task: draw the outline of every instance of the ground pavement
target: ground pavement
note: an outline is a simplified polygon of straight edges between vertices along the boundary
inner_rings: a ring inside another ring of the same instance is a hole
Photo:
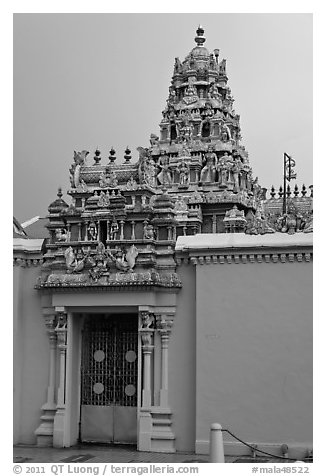
[[[208,455],[197,455],[189,453],[163,453],[141,452],[137,451],[136,447],[87,445],[84,444],[68,448],[44,448],[33,446],[14,446],[13,453],[15,463],[84,463],[164,463],[166,464],[171,463],[208,463],[209,459]],[[252,463],[254,462],[261,463],[282,462],[278,459],[266,458],[257,457],[255,461],[251,458],[235,456],[230,457],[226,456],[224,462],[229,463],[245,462]]]

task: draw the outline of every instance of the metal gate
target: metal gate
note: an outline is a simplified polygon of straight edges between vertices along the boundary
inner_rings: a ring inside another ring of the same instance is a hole
[[[137,363],[138,329],[137,315],[117,315],[113,316],[97,315],[89,315],[85,323],[82,336],[81,383],[81,416],[80,439],[84,442],[119,443],[137,443]]]

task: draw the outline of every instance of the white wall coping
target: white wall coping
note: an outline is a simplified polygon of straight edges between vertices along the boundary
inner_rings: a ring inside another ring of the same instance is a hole
[[[41,249],[44,241],[43,237],[42,239],[14,238],[13,239],[13,250],[16,251],[23,251],[32,252],[41,251]]]
[[[273,247],[288,247],[313,246],[313,233],[296,233],[292,235],[285,233],[277,233],[261,235],[248,235],[244,233],[219,233],[215,234],[211,234],[199,234],[187,236],[179,236],[176,243],[175,251],[182,251],[200,249],[234,248]]]
[[[33,224],[39,220],[40,218],[40,216],[36,216],[28,220],[23,223],[21,223],[22,228],[24,228],[24,229],[32,224]]]

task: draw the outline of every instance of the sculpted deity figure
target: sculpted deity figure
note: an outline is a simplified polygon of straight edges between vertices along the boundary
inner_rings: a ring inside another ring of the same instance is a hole
[[[225,124],[222,125],[221,134],[221,138],[223,142],[226,142],[230,140],[231,139],[231,135],[229,127]]]
[[[219,175],[219,186],[225,188],[227,187],[228,174],[229,170],[229,157],[226,151],[223,156],[220,158],[218,163],[217,168]]]
[[[169,158],[167,155],[163,155],[159,160],[158,164],[161,168],[161,170],[157,176],[157,178],[159,181],[161,185],[170,185],[172,181],[169,164]]]
[[[96,250],[96,254],[95,256],[90,258],[89,261],[91,265],[91,269],[89,270],[89,274],[94,281],[97,282],[100,277],[107,271],[108,265],[108,254],[103,243],[101,241],[97,246]]]
[[[236,193],[238,193],[240,190],[240,182],[239,175],[242,168],[242,162],[240,158],[238,157],[235,158],[231,171],[233,176],[234,189],[232,190]]]
[[[122,271],[125,272],[132,270],[134,268],[138,254],[139,253],[137,248],[133,244],[128,250],[126,253],[122,251],[117,257],[112,256],[114,262],[117,269]]]
[[[84,165],[85,165],[86,158],[89,153],[88,151],[84,150],[80,152],[78,152],[74,151],[74,162],[70,168],[69,170],[70,174],[70,178],[71,186],[77,188],[80,182],[80,168]]]
[[[174,72],[174,74],[178,74],[177,73],[181,72],[182,68],[182,65],[179,58],[177,56],[175,59]]]
[[[244,160],[240,173],[240,190],[244,190],[249,189],[249,181],[251,174],[251,168],[248,160],[245,156]]]
[[[288,208],[287,213],[279,217],[277,224],[278,226],[278,230],[282,232],[283,233],[294,234],[297,230],[296,231],[297,219],[297,211],[295,206],[292,201],[288,204]]]
[[[119,226],[116,220],[117,219],[114,219],[111,224],[110,228],[109,237],[110,240],[116,240],[116,238],[119,228]]]
[[[146,164],[145,165],[145,182],[152,187],[155,187],[155,183],[156,167],[155,163],[152,157],[149,157]]]
[[[118,184],[118,182],[115,171],[111,169],[110,169],[107,174],[103,171],[100,176],[99,183],[100,187],[103,188],[109,187],[111,188],[115,188]]]
[[[217,162],[217,157],[214,151],[212,146],[209,146],[208,151],[205,155],[205,161],[206,163],[200,174],[200,181],[204,183],[210,183],[215,182],[216,178]]]
[[[138,147],[137,149],[140,155],[139,158],[138,175],[139,173],[140,183],[146,184],[152,187],[156,187],[155,186],[156,166],[150,152],[147,148]]]
[[[88,256],[88,255],[81,252],[77,253],[77,256],[75,253],[72,247],[70,245],[70,247],[66,249],[65,254],[66,265],[68,273],[76,273],[82,271],[84,268],[86,260]]]
[[[96,241],[97,237],[97,228],[95,223],[93,222],[91,222],[88,227],[87,229],[88,233],[88,239],[91,241]]]
[[[136,190],[138,188],[138,184],[137,183],[133,177],[131,177],[126,184],[126,189],[129,190]]]
[[[55,231],[55,235],[56,241],[63,241],[63,242],[67,241],[68,237],[67,231],[65,229],[61,228],[57,228]]]
[[[260,198],[261,191],[261,187],[258,183],[258,177],[256,177],[254,181],[252,183],[252,191],[255,199],[256,198]]]
[[[146,223],[144,225],[144,234],[143,232],[144,239],[154,239],[154,230],[153,225]]]
[[[209,90],[208,95],[209,98],[211,98],[219,100],[221,96],[221,95],[218,90],[218,87],[216,83],[212,83]]]
[[[157,146],[159,142],[159,137],[156,135],[152,133],[151,132],[150,139],[150,143],[151,147]]]
[[[88,188],[84,180],[82,178],[79,182],[79,185],[76,187],[77,191],[83,192],[87,192],[88,190]]]
[[[186,88],[185,92],[185,96],[195,96],[197,95],[197,91],[195,86],[194,86],[191,82],[187,88]]]
[[[168,100],[167,102],[173,104],[176,102],[176,93],[174,89],[172,88],[170,88],[170,90]]]
[[[183,186],[187,186],[189,184],[190,174],[190,170],[189,166],[182,157],[181,163],[178,165],[177,169],[179,173],[179,184]]]
[[[219,64],[219,73],[222,74],[226,74],[226,61],[224,58]]]

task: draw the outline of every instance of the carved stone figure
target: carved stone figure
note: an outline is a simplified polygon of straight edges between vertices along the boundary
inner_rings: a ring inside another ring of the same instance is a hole
[[[111,169],[110,169],[107,174],[104,172],[101,173],[99,181],[99,184],[101,188],[113,188],[117,187],[118,183],[118,182],[115,171]]]
[[[109,192],[106,193],[106,194],[102,191],[101,190],[100,197],[98,202],[98,206],[101,207],[108,207],[110,203]]]
[[[169,164],[169,157],[166,155],[162,156],[161,157],[158,164],[161,168],[161,170],[157,176],[158,180],[161,185],[170,185],[172,181]]]
[[[190,82],[184,93],[184,96],[183,101],[188,105],[193,103],[197,101],[197,99],[198,99],[196,86],[195,86],[191,83]]]
[[[226,61],[224,58],[219,64],[219,72],[221,75],[225,75],[226,73]]]
[[[214,98],[212,99],[220,100],[221,95],[218,90],[218,87],[216,83],[212,83],[209,90],[208,95],[209,98]]]
[[[93,222],[91,222],[88,227],[87,229],[88,235],[88,239],[92,241],[96,241],[97,239],[97,228],[95,223]]]
[[[76,273],[82,271],[84,268],[87,257],[87,255],[82,253],[76,256],[74,251],[72,247],[70,245],[70,247],[66,249],[65,254],[66,265],[68,273]]]
[[[126,190],[136,190],[138,187],[138,185],[136,181],[135,181],[133,177],[132,177],[127,181],[126,186]]]
[[[118,256],[113,257],[113,258],[116,268],[122,271],[126,272],[133,269],[135,265],[137,256],[138,256],[138,249],[134,246],[136,245],[132,245],[125,254],[122,250]]]
[[[236,157],[232,166],[231,170],[233,177],[234,188],[233,189],[234,192],[237,193],[240,191],[240,180],[239,175],[242,168],[242,163],[240,158],[238,157]]]
[[[140,179],[140,183],[149,185],[151,187],[155,187],[156,165],[150,154],[150,151],[146,148],[138,147],[137,149],[139,153],[139,160],[138,171]]]
[[[312,233],[313,231],[313,215],[312,212],[304,225],[303,230],[304,233]]]
[[[260,234],[262,235],[266,234],[275,233],[275,229],[271,227],[264,215],[262,215],[261,211],[257,210],[255,215],[254,215],[249,218],[247,218],[247,223],[245,229],[245,233],[247,234],[256,235]]]
[[[146,330],[151,328],[154,322],[154,316],[153,314],[148,312],[149,311],[143,311],[140,313],[141,321],[141,330]]]
[[[200,177],[200,181],[203,183],[210,183],[215,182],[216,178],[217,162],[217,157],[212,147],[210,146],[209,145],[208,151],[205,155],[205,165],[201,172]]]
[[[68,237],[67,231],[63,228],[57,228],[55,231],[55,235],[56,241],[59,241],[66,242]]]
[[[254,198],[259,199],[261,194],[261,187],[258,183],[258,177],[256,177],[252,183],[252,190],[254,197]]]
[[[249,190],[249,180],[251,172],[251,168],[250,166],[247,158],[245,158],[240,173],[240,190]]]
[[[77,191],[82,192],[87,192],[88,190],[88,188],[84,180],[82,178],[79,182],[79,184],[76,188]]]
[[[156,135],[152,133],[151,132],[150,139],[150,143],[151,147],[157,146],[159,143],[159,137]]]
[[[81,166],[85,165],[86,158],[89,153],[89,151],[84,150],[80,152],[78,152],[74,151],[74,163],[70,168],[69,173],[70,171],[70,182],[72,186],[73,187],[77,188],[80,182],[80,170]]]
[[[155,235],[154,234],[154,229],[153,225],[147,223],[146,222],[144,226],[143,235],[144,239],[154,239]]]
[[[219,161],[217,165],[217,169],[219,176],[219,186],[222,187],[226,188],[227,186],[228,175],[229,169],[229,157],[226,151],[223,156],[219,159]]]
[[[116,240],[116,237],[119,230],[119,226],[116,220],[114,219],[111,224],[110,228],[109,237],[110,240]]]
[[[182,186],[186,186],[189,184],[190,174],[190,168],[188,164],[186,163],[184,159],[182,159],[180,164],[178,165],[177,169],[179,173],[179,184]]]
[[[180,60],[177,56],[175,59],[174,72],[174,74],[177,74],[181,72],[182,70],[182,65]]]
[[[103,243],[101,242],[97,245],[96,251],[96,255],[93,257],[88,259],[91,265],[91,269],[89,270],[89,274],[92,279],[96,282],[97,282],[100,277],[106,272],[107,272],[108,262],[108,254]]]
[[[227,142],[227,141],[231,140],[231,133],[229,127],[225,124],[222,125],[221,134],[221,139],[223,142]]]
[[[174,89],[172,88],[170,88],[169,96],[167,101],[169,102],[167,103],[174,104],[176,101],[176,93]]]

